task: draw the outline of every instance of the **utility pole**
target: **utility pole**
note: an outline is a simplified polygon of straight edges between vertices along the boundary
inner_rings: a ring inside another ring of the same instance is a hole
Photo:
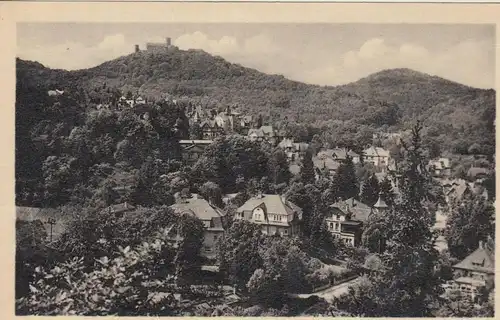
[[[47,222],[50,226],[50,242],[52,242],[53,230],[53,224],[54,226],[56,222],[54,218],[51,217],[50,219],[49,217]]]

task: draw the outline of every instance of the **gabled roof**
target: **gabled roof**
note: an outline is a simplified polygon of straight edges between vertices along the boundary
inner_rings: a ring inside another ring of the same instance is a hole
[[[347,158],[347,156],[354,157],[359,157],[359,155],[355,152],[351,150],[349,150],[345,148],[336,148],[332,150],[333,152],[333,156],[337,159],[342,160],[346,160]]]
[[[218,128],[217,122],[216,121],[212,119],[213,120],[204,120],[200,125],[201,129],[202,128],[206,126],[210,127],[211,128]]]
[[[491,250],[487,248],[481,243],[477,249],[463,260],[457,264],[453,266],[453,268],[472,271],[477,271],[492,274],[494,274],[495,263],[494,254]]]
[[[191,198],[186,199],[182,199],[177,203],[170,206],[173,210],[182,213],[187,213],[191,214],[195,216],[201,220],[209,221],[210,220],[219,218],[223,216],[222,211],[216,207],[211,205],[208,201],[194,194]]]
[[[277,145],[281,148],[290,148],[294,147],[294,143],[292,139],[286,138],[284,139]]]
[[[331,208],[335,208],[341,211],[347,215],[349,212],[351,215],[351,220],[355,220],[363,222],[367,221],[372,212],[372,208],[361,202],[353,198],[351,198],[344,201],[340,201],[330,205]]]
[[[256,135],[256,136],[260,137],[264,137],[264,134],[262,130],[258,129],[250,129],[248,132],[248,136]]]
[[[299,214],[302,214],[302,209],[297,206],[279,195],[271,194],[263,194],[261,197],[257,196],[252,198],[245,202],[242,206],[237,209],[237,212],[252,211],[256,208],[260,206],[265,206],[268,213],[277,214],[281,214],[286,215],[291,214],[295,212]]]
[[[376,157],[374,156],[381,157],[389,157],[390,155],[389,151],[386,150],[382,148],[378,147],[371,146],[363,151],[364,155],[369,156]]]

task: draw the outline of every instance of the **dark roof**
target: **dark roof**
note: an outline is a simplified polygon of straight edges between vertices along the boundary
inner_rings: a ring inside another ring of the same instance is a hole
[[[361,202],[353,198],[351,198],[344,201],[339,201],[329,206],[335,208],[341,211],[347,215],[349,212],[351,215],[351,220],[355,220],[363,222],[367,221],[372,212],[372,208]]]

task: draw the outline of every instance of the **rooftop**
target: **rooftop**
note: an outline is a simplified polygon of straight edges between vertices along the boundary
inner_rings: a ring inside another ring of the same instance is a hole
[[[277,214],[282,214],[286,215],[294,213],[292,212],[302,213],[302,209],[297,206],[289,201],[288,201],[283,197],[279,195],[273,194],[262,194],[264,195],[252,197],[241,206],[237,210],[237,212],[252,211],[256,208],[262,205],[266,206],[266,211],[270,213]]]
[[[453,268],[472,271],[476,271],[485,273],[494,274],[495,263],[494,256],[494,252],[481,243],[480,243],[479,247],[472,253],[463,260],[457,264],[453,266]]]
[[[214,218],[219,218],[223,216],[222,211],[216,207],[211,205],[208,201],[195,194],[190,198],[184,199],[179,200],[179,202],[172,205],[171,208],[178,212],[191,214],[195,216],[201,220],[211,220]]]
[[[355,220],[363,222],[367,221],[372,212],[372,208],[361,202],[353,198],[351,198],[344,201],[340,201],[330,205],[331,208],[335,208],[341,211],[345,214],[351,213],[351,220]]]

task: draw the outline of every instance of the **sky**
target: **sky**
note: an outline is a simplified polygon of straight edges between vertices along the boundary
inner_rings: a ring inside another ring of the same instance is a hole
[[[48,67],[72,70],[92,67],[107,61],[133,52],[135,43],[144,49],[146,42],[164,42],[166,37],[171,37],[173,44],[182,49],[200,49],[222,57],[229,61],[270,74],[280,74],[290,79],[312,84],[327,85],[338,85],[352,82],[378,71],[393,68],[408,68],[434,75],[478,88],[495,88],[495,25],[464,24],[458,25],[430,24],[282,24],[242,23],[238,24],[152,23],[18,23],[17,28],[17,56],[23,59],[38,61]]]

